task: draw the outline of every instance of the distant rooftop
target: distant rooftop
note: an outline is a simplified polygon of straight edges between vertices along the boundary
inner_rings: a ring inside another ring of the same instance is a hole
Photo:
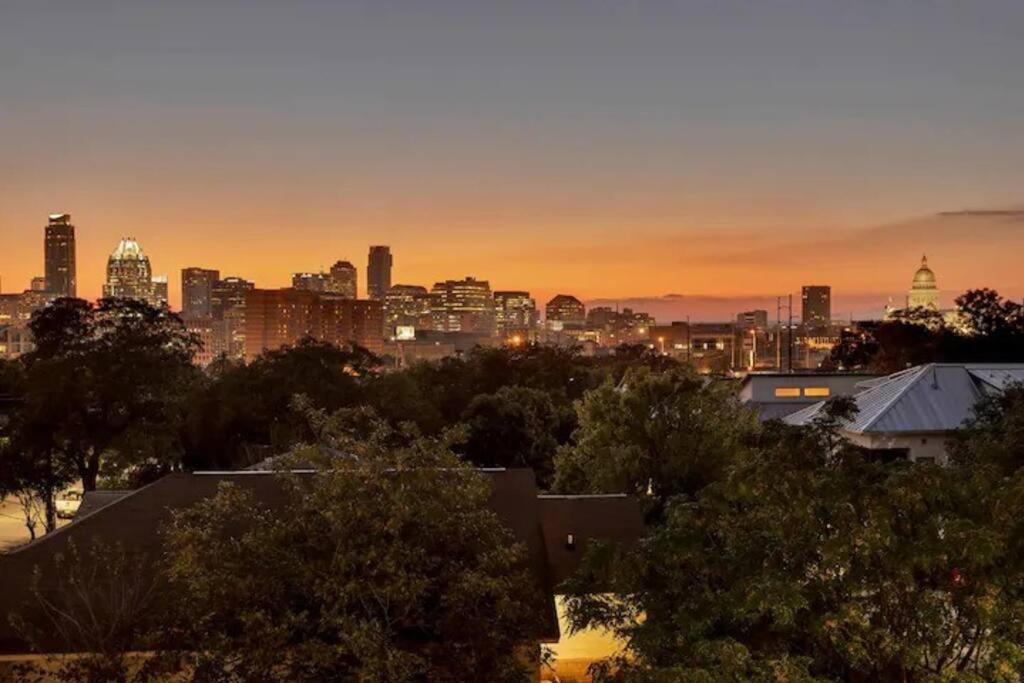
[[[934,363],[914,367],[882,378],[868,380],[861,384],[863,391],[853,396],[859,411],[855,417],[843,425],[846,431],[857,433],[916,433],[949,431],[960,428],[973,414],[975,403],[984,396],[1001,391],[1011,384],[1024,382],[1024,363]],[[785,418],[785,422],[795,425],[805,425],[814,419],[824,405],[822,401],[799,411]]]

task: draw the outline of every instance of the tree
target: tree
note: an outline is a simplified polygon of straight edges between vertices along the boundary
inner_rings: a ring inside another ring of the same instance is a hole
[[[155,464],[163,472],[177,464],[179,430],[187,390],[197,373],[190,361],[198,343],[177,315],[137,300],[104,299],[96,306],[80,300],[64,298],[34,313],[29,325],[38,348],[22,358],[26,374],[24,395],[12,439],[16,447],[28,452],[45,453],[47,458],[73,465],[86,490],[95,489],[102,465],[108,475],[116,476],[142,465]]]
[[[864,325],[859,332],[845,334],[833,349],[826,364],[829,369],[865,369],[881,373],[892,373],[914,365],[932,362],[1016,362],[1022,359],[1021,350],[1024,345],[1024,306],[1003,298],[993,289],[968,290],[957,299],[957,319],[948,325],[941,312],[925,308],[915,308],[897,312],[892,319],[871,325]]]
[[[598,673],[607,680],[634,681],[785,680],[892,681],[1017,681],[1024,661],[1024,592],[1019,579],[1024,568],[1024,495],[1018,438],[1024,418],[1024,398],[1019,397],[986,414],[962,443],[951,467],[884,461],[837,438],[835,427],[850,405],[834,404],[811,430],[798,430],[778,424],[767,426],[754,445],[730,462],[726,474],[700,491],[695,500],[673,499],[644,542],[632,550],[599,548],[570,586],[569,613],[576,627],[600,625],[614,629],[626,643],[626,655],[604,665]],[[611,589],[595,596],[583,588],[597,582]]]
[[[971,334],[986,337],[1011,336],[1024,334],[1024,307],[1017,303],[1003,298],[995,290],[985,288],[977,290],[969,290],[956,299],[957,308],[963,318],[964,324]]]
[[[39,526],[48,533],[57,527],[55,495],[77,477],[77,470],[68,460],[61,457],[54,435],[45,420],[38,419],[40,411],[50,412],[51,407],[25,401],[28,390],[27,375],[21,363],[5,362],[0,365],[0,394],[4,399],[6,413],[0,420],[0,498],[11,497],[18,501],[24,516],[25,525],[31,539],[35,539]]]
[[[249,465],[262,458],[262,454],[253,456],[250,452],[268,449],[280,454],[300,442],[312,438],[305,417],[292,411],[289,406],[294,396],[304,394],[315,407],[331,411],[358,405],[365,401],[367,385],[380,361],[364,349],[357,347],[342,347],[306,338],[294,345],[266,352],[247,365],[240,363],[219,363],[213,374],[195,385],[189,399],[184,431],[185,448],[184,463],[188,468],[229,468]]]
[[[487,506],[489,486],[484,476],[462,463],[445,441],[397,433],[378,422],[369,438],[351,438],[351,412],[330,417],[313,411],[310,428],[319,436],[318,446],[295,449],[294,462],[318,462],[322,468],[315,476],[281,473],[283,503],[274,506],[240,487],[224,486],[215,497],[177,515],[166,535],[168,576],[172,592],[180,598],[175,640],[198,659],[197,677],[206,680],[351,680],[377,681],[456,680],[468,675],[482,680],[517,681],[527,678],[520,648],[535,638],[536,593],[521,549]]]
[[[646,501],[650,513],[658,514],[672,496],[692,496],[722,475],[728,462],[740,452],[756,428],[756,421],[752,413],[738,403],[728,386],[698,376],[688,369],[676,368],[658,373],[643,367],[628,372],[618,386],[608,382],[587,394],[577,406],[578,426],[573,435],[573,443],[563,448],[556,459],[555,489],[569,493],[606,493],[633,492]]]
[[[21,634],[36,648],[55,639],[63,644],[65,654],[56,654],[17,665],[14,672],[20,681],[42,683],[56,680],[89,683],[106,683],[112,681],[139,683],[169,679],[160,675],[175,673],[166,669],[164,660],[142,654],[157,644],[159,612],[155,607],[155,599],[161,590],[160,577],[148,569],[146,557],[128,552],[124,548],[97,543],[84,550],[71,543],[66,553],[56,557],[50,580],[44,583],[37,567],[32,589],[34,599],[40,608],[34,621],[17,614],[11,617]]]
[[[554,468],[554,457],[559,444],[566,442],[575,424],[574,414],[566,404],[555,404],[547,392],[520,386],[506,386],[491,394],[482,394],[473,399],[461,417],[467,428],[466,442],[459,448],[473,464],[488,467],[525,467],[533,470],[540,485],[545,489],[550,483]]]

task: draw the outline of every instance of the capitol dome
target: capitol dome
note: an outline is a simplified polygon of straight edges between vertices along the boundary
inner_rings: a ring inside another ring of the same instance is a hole
[[[921,265],[914,275],[912,288],[920,290],[932,290],[937,288],[936,279],[934,273],[928,266],[926,256],[922,256]]]

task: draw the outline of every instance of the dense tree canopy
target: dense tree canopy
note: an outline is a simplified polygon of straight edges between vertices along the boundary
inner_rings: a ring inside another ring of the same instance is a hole
[[[864,325],[857,331],[844,333],[825,364],[825,369],[868,370],[884,374],[895,372],[914,365],[932,362],[1019,362],[1024,360],[1024,314],[1021,304],[1002,298],[995,290],[982,289],[967,291],[956,300],[957,322],[950,323],[937,311],[920,308],[900,311],[890,320]]]
[[[652,525],[647,541],[630,553],[606,549],[589,557],[588,571],[573,580],[570,613],[577,626],[601,624],[617,631],[627,644],[625,656],[603,668],[604,679],[625,681],[816,680],[865,681],[1018,680],[1024,665],[1024,544],[1024,476],[1019,439],[1024,418],[1024,397],[1016,390],[989,407],[955,450],[952,466],[881,461],[837,438],[828,411],[814,429],[797,431],[777,425],[767,427],[752,448],[739,451],[723,476],[705,486],[694,499],[672,499],[663,521]],[[612,593],[589,593],[596,581],[615,587]],[[832,410],[849,411],[850,405],[836,402]]]
[[[604,493],[635,492],[649,502],[649,512],[657,513],[673,495],[691,496],[719,477],[731,459],[736,458],[756,427],[753,415],[736,401],[731,387],[681,368],[657,372],[642,367],[628,372],[616,385],[609,381],[586,395],[577,407],[579,425],[573,434],[572,443],[564,447],[556,460],[556,489],[571,493]]]
[[[111,549],[110,562],[124,586],[123,595],[108,595],[109,573],[79,566],[69,575],[77,584],[72,591],[44,595],[53,627],[68,631],[69,644],[80,645],[84,636],[94,656],[64,662],[64,672],[77,672],[81,680],[181,680],[234,682],[289,681],[527,681],[537,665],[539,620],[544,613],[541,589],[528,566],[525,550],[489,507],[490,482],[451,451],[448,438],[425,439],[410,431],[399,433],[362,412],[343,411],[331,416],[312,410],[306,414],[318,443],[299,447],[278,461],[282,499],[270,501],[241,486],[226,484],[211,498],[175,514],[165,533],[166,555],[155,559],[158,581],[138,583],[121,568],[141,565]],[[128,655],[133,648],[159,652],[142,667]],[[316,475],[293,473],[287,469],[293,464],[318,467]]]

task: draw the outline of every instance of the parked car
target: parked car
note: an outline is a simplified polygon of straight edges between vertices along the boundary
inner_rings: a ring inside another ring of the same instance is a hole
[[[59,518],[64,519],[72,519],[77,511],[81,503],[83,495],[82,491],[73,489],[69,489],[58,495],[56,501],[56,513]]]

